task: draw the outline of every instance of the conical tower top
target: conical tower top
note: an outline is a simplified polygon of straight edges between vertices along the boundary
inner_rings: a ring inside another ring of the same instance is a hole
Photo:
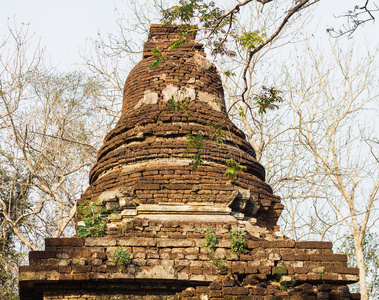
[[[255,151],[246,140],[244,134],[230,120],[227,115],[221,79],[215,65],[206,59],[203,46],[195,41],[195,30],[185,35],[186,42],[177,48],[171,46],[184,37],[179,26],[152,25],[143,53],[143,58],[131,71],[125,83],[121,118],[114,129],[106,137],[98,155],[97,161],[90,173],[90,186],[82,196],[82,200],[87,199],[99,206],[104,206],[107,212],[104,216],[109,224],[130,219],[135,216],[167,216],[226,215],[249,220],[269,229],[276,229],[276,222],[283,208],[278,197],[273,196],[271,188],[265,182],[264,168],[255,160]],[[234,162],[246,167],[232,178],[224,175]],[[223,143],[216,143],[216,137],[224,138]]]

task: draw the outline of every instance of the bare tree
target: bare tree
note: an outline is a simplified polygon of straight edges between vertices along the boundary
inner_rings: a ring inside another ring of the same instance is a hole
[[[0,198],[0,212],[3,228],[10,228],[21,243],[30,249],[36,250],[42,247],[42,239],[47,236],[59,237],[66,231],[76,212],[76,200],[87,184],[88,171],[95,158],[96,149],[104,133],[94,130],[102,120],[101,116],[95,114],[100,86],[93,80],[81,73],[61,74],[45,69],[43,65],[43,52],[37,44],[34,49],[30,49],[33,41],[28,33],[28,27],[22,27],[17,30],[10,28],[10,36],[1,47],[0,63],[1,67],[0,126],[0,161],[3,169],[12,183],[7,186],[2,185],[4,197]],[[12,187],[22,184],[27,204],[15,214],[11,213],[15,204],[11,199],[16,199]]]
[[[366,23],[375,21],[375,14],[379,11],[379,7],[375,1],[364,0],[362,4],[360,3],[353,8],[337,16],[337,18],[342,18],[346,19],[346,23],[340,29],[328,28],[327,30],[332,37],[340,37],[346,35],[351,38],[358,28],[363,27]]]
[[[347,53],[336,45],[332,46],[332,61],[326,62],[325,55],[314,51],[307,45],[304,60],[310,63],[310,69],[303,67],[304,61],[298,61],[296,70],[286,69],[287,76],[285,80],[289,105],[294,113],[293,117],[297,123],[297,140],[310,159],[309,168],[313,170],[315,179],[322,182],[315,194],[320,200],[315,204],[320,222],[319,230],[324,231],[339,225],[344,225],[353,236],[355,253],[360,274],[360,291],[363,299],[368,299],[366,276],[363,254],[363,240],[369,229],[374,227],[378,219],[377,204],[379,197],[379,163],[375,158],[377,154],[367,145],[367,137],[376,133],[378,129],[375,121],[376,115],[374,103],[379,98],[379,93],[375,84],[375,55],[369,55],[363,60],[355,62],[352,50]]]

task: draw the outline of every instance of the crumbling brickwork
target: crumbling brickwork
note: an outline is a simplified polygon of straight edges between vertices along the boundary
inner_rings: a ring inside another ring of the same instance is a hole
[[[279,198],[272,194],[272,189],[265,182],[265,170],[255,159],[255,151],[246,140],[244,133],[235,126],[227,116],[221,79],[214,64],[207,60],[202,46],[193,40],[179,48],[171,51],[166,50],[178,36],[178,27],[168,26],[152,25],[148,40],[145,44],[143,59],[131,71],[125,83],[122,115],[117,125],[106,137],[103,145],[98,154],[97,162],[90,172],[90,186],[82,196],[82,200],[88,199],[107,208],[103,203],[122,196],[104,199],[104,191],[108,196],[110,191],[126,191],[129,200],[118,206],[113,206],[110,211],[118,210],[121,215],[129,203],[133,207],[145,204],[184,203],[218,206],[229,206],[233,201],[239,188],[248,190],[256,209],[242,212],[246,217],[253,217],[257,219],[257,225],[277,230],[276,224],[283,207]],[[196,136],[199,132],[203,135],[202,164],[196,173],[192,171],[192,157],[197,149],[192,149],[187,153],[188,142],[186,137],[189,133]],[[228,168],[227,159],[232,159],[246,167],[246,171],[238,173],[236,178],[232,181],[224,174]],[[218,126],[226,133],[225,142],[219,146],[212,137],[216,133],[211,125]],[[178,102],[188,100],[187,111],[170,109],[168,103],[172,99]],[[155,68],[150,67],[155,59],[152,49],[159,48],[164,58]]]
[[[347,285],[358,281],[358,269],[348,267],[346,255],[334,254],[331,242],[297,242],[287,238],[278,232],[277,221],[283,209],[280,198],[274,195],[271,188],[265,181],[265,170],[255,159],[255,152],[241,131],[228,119],[220,77],[214,65],[206,59],[202,46],[193,39],[176,50],[168,49],[178,35],[179,27],[152,25],[148,40],[145,44],[142,61],[132,70],[125,84],[122,114],[118,124],[106,137],[90,175],[90,185],[77,203],[95,206],[101,214],[101,219],[106,225],[103,237],[45,239],[45,251],[30,251],[29,265],[20,267],[20,300],[95,299],[139,299],[144,300],[205,299],[360,299],[359,294],[350,294]],[[201,133],[203,164],[194,172],[192,157],[196,149],[188,149],[188,135],[194,136]],[[225,176],[230,157],[247,168],[232,178]],[[214,140],[214,128],[223,129],[226,134],[224,143],[218,145]],[[127,263],[121,266],[114,255],[121,249],[128,257]],[[151,67],[158,48],[164,58],[156,67]],[[170,109],[170,103],[185,103],[185,109]],[[83,226],[83,215],[78,215],[78,226]],[[236,235],[243,238],[236,247]],[[210,232],[214,241],[209,243]]]
[[[160,289],[160,294],[168,299],[176,294],[186,297],[195,297],[203,294],[210,298],[224,298],[233,294],[238,299],[243,296],[252,295],[259,297],[274,295],[290,299],[290,295],[314,295],[318,297],[320,292],[338,296],[344,284],[356,282],[359,270],[352,268],[348,268],[346,255],[333,254],[331,242],[297,242],[248,224],[244,221],[226,222],[175,222],[154,221],[146,219],[135,219],[127,231],[115,230],[105,238],[74,238],[46,239],[45,251],[31,251],[29,257],[29,265],[20,268],[21,284],[33,278],[35,286],[38,282],[49,281],[55,288],[42,291],[39,299],[66,299],[91,299],[95,294],[99,296],[113,285],[121,296],[114,299],[128,299],[132,294],[138,299],[138,292],[153,297]],[[214,253],[217,258],[226,260],[221,270],[212,258],[206,245],[205,233],[210,227],[218,239]],[[245,231],[246,243],[244,251],[239,254],[231,250],[232,239],[229,233],[235,230]],[[121,270],[114,260],[113,253],[120,246],[132,254],[132,261],[125,270]],[[296,282],[296,286],[287,291],[280,288],[276,273],[279,268],[283,277],[288,282]],[[155,285],[156,290],[149,286],[152,279],[159,281],[163,287],[159,288],[159,284]],[[22,294],[23,299],[37,299],[35,294],[29,298]],[[27,288],[21,285],[22,290],[27,293]],[[87,298],[82,295],[93,294]],[[324,284],[322,288],[315,285]]]

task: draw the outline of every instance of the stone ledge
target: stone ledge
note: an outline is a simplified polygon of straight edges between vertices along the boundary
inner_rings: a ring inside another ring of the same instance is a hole
[[[169,204],[163,203],[165,204],[149,205],[141,205],[137,207],[137,211],[138,215],[153,214],[171,214],[182,215],[180,214],[189,215],[230,215],[231,211],[230,207],[222,206],[196,205],[188,205],[178,204],[172,203],[174,204]]]

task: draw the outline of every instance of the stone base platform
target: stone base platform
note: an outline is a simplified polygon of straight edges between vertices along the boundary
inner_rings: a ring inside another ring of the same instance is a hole
[[[174,221],[173,216],[166,221],[143,218],[136,218],[119,228],[110,228],[105,238],[49,238],[45,240],[45,251],[32,251],[29,255],[29,266],[20,266],[20,300],[93,299],[280,299],[360,299],[359,294],[350,294],[346,285],[358,281],[358,269],[347,267],[347,255],[333,254],[331,242],[296,242],[277,233],[273,233],[244,221],[217,222],[213,220],[207,221],[200,219],[196,221],[180,220]],[[244,231],[246,240],[244,252],[239,254],[231,250],[232,235],[234,230]],[[132,255],[132,260],[123,271],[117,264],[112,253],[121,246]],[[211,230],[217,237],[217,243],[214,251],[206,247],[205,231]]]

